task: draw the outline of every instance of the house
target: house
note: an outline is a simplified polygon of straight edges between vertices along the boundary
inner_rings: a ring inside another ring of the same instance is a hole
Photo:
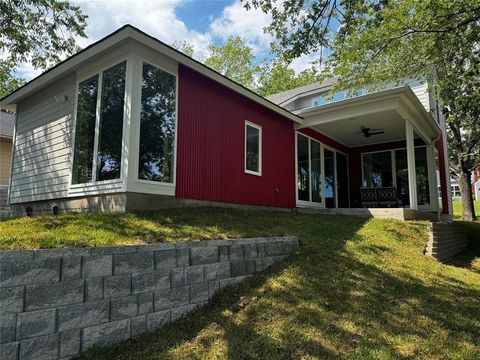
[[[15,117],[10,113],[0,109],[0,216],[9,214],[8,199],[8,191],[10,175],[12,148],[12,143],[14,128],[14,123]]]
[[[9,201],[15,213],[30,213],[75,210],[131,211],[195,204],[230,204],[292,209],[316,209],[334,213],[364,213],[408,218],[435,215],[439,211],[448,216],[451,212],[445,138],[445,121],[426,83],[410,82],[397,86],[325,95],[333,83],[315,84],[263,98],[132,26],[126,25],[46,72],[0,101],[0,106],[16,113],[16,129]],[[441,174],[442,203],[438,204],[435,170]]]
[[[480,201],[480,166],[477,166],[472,173],[472,191],[474,199],[475,199],[478,201]]]

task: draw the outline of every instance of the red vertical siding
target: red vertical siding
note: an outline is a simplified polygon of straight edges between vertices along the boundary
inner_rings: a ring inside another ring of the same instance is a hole
[[[275,113],[192,70],[180,65],[179,70],[177,163],[176,196],[182,198],[291,208],[295,207],[295,148],[293,122]],[[262,127],[262,177],[244,173],[244,133],[245,119]]]
[[[439,168],[440,186],[442,201],[442,213],[449,214],[448,197],[448,191],[451,191],[447,187],[447,174],[445,168],[446,168],[445,163],[445,153],[443,145],[443,138],[441,134],[440,136],[434,143],[435,146],[438,152],[439,162]]]

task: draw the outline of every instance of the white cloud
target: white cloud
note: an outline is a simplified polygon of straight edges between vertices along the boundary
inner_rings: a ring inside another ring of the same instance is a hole
[[[210,28],[205,32],[200,32],[189,28],[187,24],[177,16],[176,9],[180,6],[189,6],[184,0],[78,0],[73,2],[79,6],[88,17],[87,38],[77,38],[78,45],[83,48],[111,33],[127,23],[132,25],[168,44],[178,40],[186,40],[194,46],[196,56],[207,53],[209,44],[215,41],[223,42],[230,36],[240,36],[252,49],[259,62],[271,58],[270,45],[272,37],[263,30],[271,21],[270,16],[257,9],[245,10],[242,3],[236,0],[225,7],[219,17],[215,18],[211,17]],[[28,64],[23,64],[20,69],[19,74],[29,80],[41,73]],[[307,56],[294,61],[291,66],[297,72],[307,67],[312,56]]]

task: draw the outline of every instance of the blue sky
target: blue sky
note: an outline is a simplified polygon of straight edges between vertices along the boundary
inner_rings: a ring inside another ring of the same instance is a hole
[[[209,44],[221,44],[230,36],[240,36],[253,50],[258,62],[271,57],[269,48],[272,38],[263,32],[263,28],[270,23],[270,17],[259,10],[246,11],[239,0],[71,0],[74,4],[78,5],[87,16],[87,38],[80,38],[76,40],[81,47],[85,47],[107,35],[127,23],[134,25],[149,34],[169,44],[175,41],[185,40],[193,45],[197,57],[207,52]],[[307,67],[314,56],[306,56],[293,62],[291,66],[295,71],[300,71]],[[41,73],[26,63],[20,70],[20,75],[29,80]]]

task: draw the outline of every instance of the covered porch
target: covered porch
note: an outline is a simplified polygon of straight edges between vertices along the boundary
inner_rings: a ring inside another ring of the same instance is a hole
[[[297,207],[302,210],[364,215],[378,217],[392,217],[406,219],[438,217],[440,210],[437,179],[438,158],[444,155],[438,153],[435,147],[435,142],[442,134],[436,119],[427,110],[410,88],[406,86],[378,92],[342,99],[300,110],[297,114],[304,118],[303,124],[297,126],[296,147],[296,161]]]

